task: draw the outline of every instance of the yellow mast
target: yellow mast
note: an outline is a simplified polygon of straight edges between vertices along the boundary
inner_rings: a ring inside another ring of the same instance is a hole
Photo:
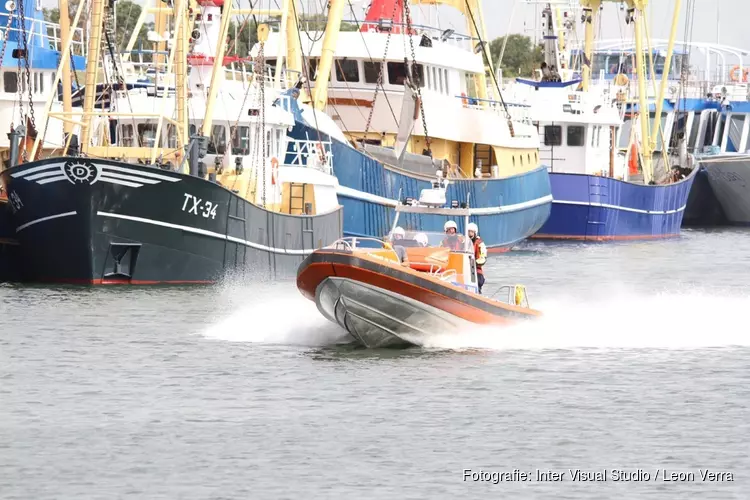
[[[82,134],[81,145],[81,151],[84,155],[88,152],[91,139],[91,120],[94,104],[96,97],[96,91],[90,89],[96,89],[96,82],[100,59],[104,5],[104,0],[92,0],[90,17],[91,23],[91,30],[87,52],[87,59],[85,79],[85,87],[83,113],[81,130]]]
[[[671,29],[666,58],[664,65],[660,87],[656,102],[655,123],[654,130],[650,139],[651,143],[651,148],[655,148],[657,143],[657,137],[661,122],[661,115],[663,108],[663,102],[666,91],[667,83],[671,66],[671,60],[673,56],[674,44],[676,38],[681,4],[681,0],[675,0],[675,4]],[[663,149],[666,150],[666,144],[664,144]]]
[[[45,135],[49,119],[43,121],[40,129],[34,142],[30,158],[35,158],[41,142]],[[61,79],[62,73],[62,66],[68,58],[63,57],[59,65],[52,83],[52,89],[56,88]],[[63,43],[62,54],[69,54],[72,45],[73,37],[75,31],[71,31],[68,35]],[[80,20],[85,2],[79,2],[73,22],[73,26],[77,26]],[[49,117],[49,111],[56,93],[54,92],[49,92],[48,99],[45,106]],[[70,114],[70,109],[66,111]]]
[[[635,27],[636,59],[639,100],[639,117],[641,128],[641,145],[643,164],[644,183],[648,183],[651,179],[652,175],[652,151],[649,132],[650,120],[649,106],[647,100],[645,74],[645,64],[643,50],[643,41],[644,9],[639,9],[635,16]],[[643,0],[643,7],[645,8],[645,0]]]
[[[186,6],[187,0],[179,0],[175,7],[174,18],[174,30],[175,36],[169,56],[168,60],[166,73],[171,74],[173,64],[176,66],[175,71],[175,85],[177,94],[184,91],[186,84],[186,65],[184,47],[184,41],[179,38],[185,38]],[[151,163],[155,161],[158,152],[160,151],[159,146],[162,126],[165,119],[164,111],[168,93],[165,89],[162,100],[162,111],[158,116],[154,147],[150,153]],[[179,131],[186,123],[186,118],[184,115],[184,103],[176,103],[177,112],[180,113],[180,107],[183,106],[183,114],[181,121],[178,114],[177,128],[178,138],[184,137],[185,130]],[[179,52],[183,59],[173,62]],[[131,148],[124,148],[121,147],[112,149],[126,150]],[[180,143],[181,146],[185,143]]]
[[[280,36],[277,50],[274,83],[276,88],[280,88],[281,84],[282,64],[284,60],[286,44],[286,38]],[[290,0],[282,0],[282,14],[280,24],[280,29],[284,29],[287,27],[290,5]]]
[[[301,74],[303,69],[302,62],[302,54],[299,37],[299,20],[295,14],[294,7],[292,3],[297,0],[289,0],[288,8],[291,10],[287,13],[286,32],[286,41],[287,53],[286,57],[287,69]]]
[[[324,110],[327,104],[328,79],[332,69],[333,57],[336,47],[341,24],[343,17],[343,11],[346,1],[344,0],[329,0],[328,19],[320,58],[317,69],[317,76],[315,82],[312,99],[314,108],[318,110]]]
[[[594,20],[599,15],[599,11],[601,4],[601,0],[582,0],[581,4],[584,6],[583,14],[585,18],[585,47],[584,51],[586,60],[590,63],[583,65],[582,86],[582,91],[588,91],[591,81],[593,66],[593,51],[594,29]]]
[[[201,135],[205,137],[210,137],[213,109],[218,91],[218,78],[223,75],[224,69],[224,58],[226,46],[225,42],[227,37],[230,19],[232,15],[232,1],[228,1],[224,3],[220,27],[220,30],[213,67],[209,91],[206,104],[205,116],[202,126]],[[266,71],[263,67],[262,71]]]
[[[175,19],[178,15],[181,18],[178,24],[179,28],[176,32],[175,47],[175,72],[176,76],[175,81],[177,121],[180,124],[176,127],[177,140],[178,144],[184,144],[188,142],[187,131],[189,130],[188,119],[188,115],[186,111],[187,91],[187,34],[189,31],[187,15],[187,9],[183,9],[175,13]],[[165,80],[165,93],[167,93],[166,89],[167,83]],[[158,76],[158,64],[156,76]],[[158,77],[156,81],[158,87]]]
[[[71,88],[72,84],[70,70],[70,51],[65,52],[61,52],[62,72],[63,109],[68,112],[72,110],[72,92]],[[68,0],[59,0],[60,42],[62,46],[63,40],[67,40],[70,35],[70,22]],[[63,125],[65,134],[68,135],[72,133],[73,129],[73,124],[69,122],[64,122]]]

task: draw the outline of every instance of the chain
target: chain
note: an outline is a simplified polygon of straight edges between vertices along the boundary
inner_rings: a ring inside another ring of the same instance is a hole
[[[9,32],[13,17],[12,12],[8,12],[8,21],[4,33],[2,47],[0,50],[0,67],[2,67],[3,60],[7,45]],[[13,113],[11,116],[11,121],[10,125],[12,131],[13,128],[13,122],[12,124]]]
[[[260,126],[262,154],[261,156],[263,181],[262,188],[262,198],[263,208],[266,208],[266,175],[267,153],[265,118],[265,80],[266,74],[265,67],[264,42],[260,42],[259,47],[258,57],[260,69],[260,86],[259,90],[260,98],[260,108],[259,112],[260,116]],[[278,66],[277,71],[281,69]]]
[[[383,74],[387,59],[388,49],[393,29],[393,24],[398,4],[398,2],[394,2],[393,12],[391,16],[391,25],[392,27],[386,38],[384,54],[381,62],[372,103],[367,120],[363,138],[363,141],[365,141],[370,128],[373,115],[379,91],[382,87],[383,83]]]
[[[0,67],[2,67],[4,56],[6,49],[9,36],[8,36],[13,17],[11,12],[8,12],[8,21],[4,31],[3,41],[2,45],[2,49],[0,49]]]
[[[420,110],[425,138],[427,151],[430,157],[432,156],[430,147],[431,143],[427,127],[426,118],[421,91],[422,80],[419,74],[417,74],[414,83],[416,83],[416,92],[419,100]],[[416,65],[417,65],[413,40],[410,13],[409,0],[404,0],[404,6],[407,28],[407,34],[409,41],[412,59],[412,71],[409,72],[413,75]]]
[[[29,59],[27,36],[25,21],[24,7],[23,0],[19,0],[19,12],[22,29],[22,40],[24,55],[25,74],[27,85],[29,105],[29,112],[31,125],[36,130],[34,110],[32,98],[33,92],[32,94],[31,78],[30,74]]]

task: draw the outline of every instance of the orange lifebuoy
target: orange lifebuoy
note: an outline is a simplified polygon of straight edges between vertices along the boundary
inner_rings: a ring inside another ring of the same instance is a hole
[[[464,107],[468,107],[469,101],[468,102],[468,97],[466,93],[463,92],[461,93],[462,103]]]
[[[735,65],[731,70],[729,74],[731,81],[735,82],[739,81],[739,69],[740,69],[739,65]],[[750,72],[750,68],[743,68],[742,82],[748,82],[748,75]]]
[[[271,170],[272,176],[272,180],[271,178],[272,185],[276,185],[276,177],[278,173],[278,161],[276,157],[272,157],[271,160],[272,172]]]

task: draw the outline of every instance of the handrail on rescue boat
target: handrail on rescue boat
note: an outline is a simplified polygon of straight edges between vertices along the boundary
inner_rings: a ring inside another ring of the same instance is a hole
[[[492,298],[503,290],[507,290],[507,299],[501,301],[521,307],[529,308],[529,303],[526,291],[525,286],[521,285],[503,285],[496,290],[496,292],[489,298]]]

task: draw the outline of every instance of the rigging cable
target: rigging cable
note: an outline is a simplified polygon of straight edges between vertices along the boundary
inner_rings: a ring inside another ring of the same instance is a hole
[[[465,4],[476,33],[478,36],[483,55],[492,69],[491,58],[487,53],[486,44],[482,38],[468,0],[465,0]],[[506,115],[510,131],[512,137],[515,135],[513,130],[511,116],[503,97],[498,83],[494,71],[490,71],[496,89],[500,100]]]

